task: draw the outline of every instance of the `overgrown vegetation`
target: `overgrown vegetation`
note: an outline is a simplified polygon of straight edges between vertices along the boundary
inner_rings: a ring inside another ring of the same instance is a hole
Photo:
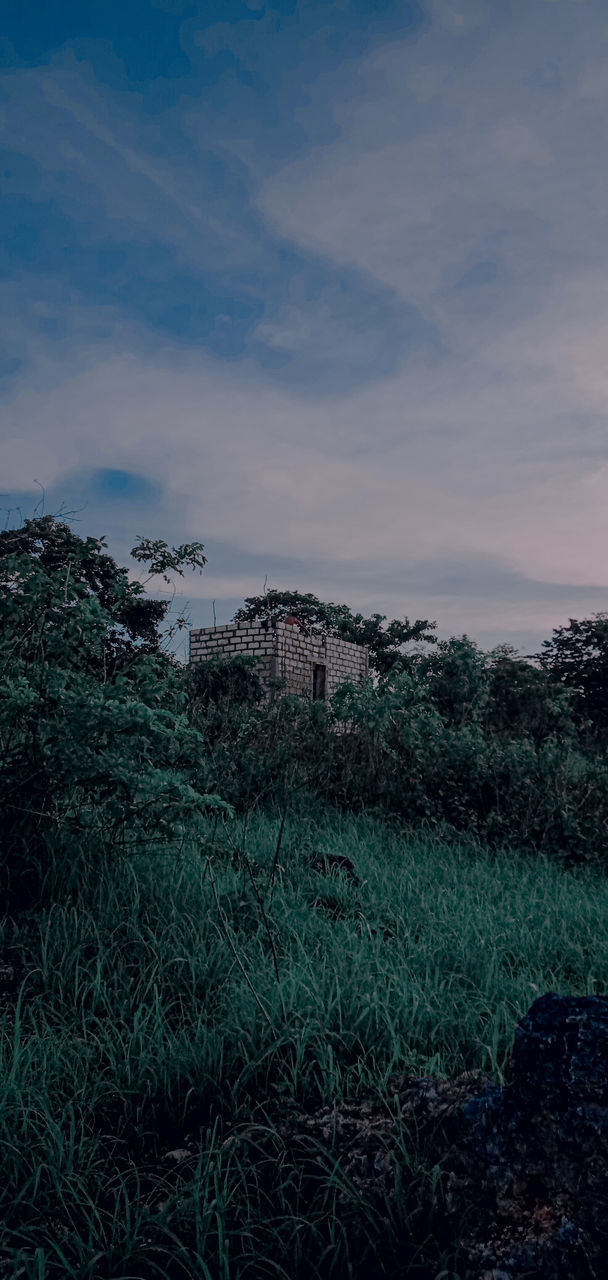
[[[0,532],[0,585],[3,623],[0,641],[0,725],[2,758],[0,765],[0,885],[8,903],[36,903],[40,892],[53,896],[64,877],[80,876],[82,868],[186,829],[193,814],[221,801],[205,795],[201,787],[204,740],[187,716],[187,700],[180,669],[162,647],[160,629],[168,604],[151,599],[105,551],[103,540],[77,538],[67,525],[49,516],[27,522],[21,530]],[[149,549],[155,572],[163,572],[166,564],[179,571],[183,561],[198,566],[201,552],[195,546],[169,550],[154,543]]]
[[[284,695],[278,681],[266,699],[250,658],[218,660],[185,670],[168,652],[167,605],[149,598],[108,555],[103,540],[78,538],[65,523],[47,516],[1,534],[0,761],[0,1052],[0,1275],[30,1278],[272,1277],[459,1277],[459,1258],[440,1232],[441,1172],[412,1133],[400,1135],[398,1192],[389,1199],[354,1183],[331,1151],[287,1140],[281,1127],[285,1116],[364,1096],[389,1111],[388,1081],[395,1071],[448,1077],[478,1067],[501,1081],[516,1022],[543,991],[608,995],[605,938],[608,903],[605,844],[608,813],[608,625],[603,615],[559,629],[532,666],[504,644],[487,655],[465,636],[437,643],[428,622],[384,624],[293,591],[249,599],[237,616],[299,616],[311,629],[324,627],[369,646],[373,677],[362,686],[343,685],[330,704]],[[204,567],[203,548],[140,540],[133,557],[157,575]],[[351,858],[357,877],[319,872],[318,852]]]

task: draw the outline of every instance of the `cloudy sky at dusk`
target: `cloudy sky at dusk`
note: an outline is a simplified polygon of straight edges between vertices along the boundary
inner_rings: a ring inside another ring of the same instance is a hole
[[[0,294],[6,333],[0,351],[0,500],[2,524],[32,514],[43,489],[46,511],[77,510],[77,533],[107,536],[110,552],[123,564],[137,535],[205,543],[205,573],[186,582],[193,626],[227,622],[246,597],[270,588],[308,592],[363,613],[435,620],[439,638],[467,633],[485,649],[504,641],[531,652],[559,626],[608,608],[608,9],[602,0],[59,0],[10,0],[1,43]]]

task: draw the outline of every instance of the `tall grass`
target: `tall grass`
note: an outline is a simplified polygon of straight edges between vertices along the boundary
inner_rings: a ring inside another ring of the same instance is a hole
[[[461,1277],[459,1258],[443,1251],[434,1234],[434,1185],[440,1176],[423,1145],[403,1133],[399,1139],[401,1190],[381,1211],[350,1183],[329,1149],[307,1154],[281,1135],[281,1120],[293,1112],[369,1097],[388,1110],[387,1082],[395,1072],[446,1078],[477,1067],[502,1084],[516,1022],[540,993],[608,994],[608,883],[586,867],[565,871],[536,853],[491,852],[474,838],[449,839],[392,821],[304,806],[285,818],[277,857],[281,815],[269,809],[230,823],[202,819],[197,844],[138,855],[83,878],[78,895],[16,919],[5,917],[0,928],[0,964],[13,966],[16,987],[1,1004],[0,1073],[0,1275],[32,1280],[85,1277],[130,1280],[200,1276],[212,1280],[386,1276]],[[311,870],[312,852],[344,854],[354,862],[360,884]]]

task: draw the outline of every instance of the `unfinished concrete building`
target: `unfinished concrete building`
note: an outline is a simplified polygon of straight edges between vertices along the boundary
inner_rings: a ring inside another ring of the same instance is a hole
[[[263,685],[272,677],[285,679],[285,692],[315,699],[328,699],[340,683],[346,680],[362,683],[368,674],[368,648],[333,636],[316,637],[305,634],[297,618],[293,614],[283,621],[258,619],[254,621],[194,630],[190,631],[190,663],[197,662],[221,655],[251,654],[257,658],[259,672]]]

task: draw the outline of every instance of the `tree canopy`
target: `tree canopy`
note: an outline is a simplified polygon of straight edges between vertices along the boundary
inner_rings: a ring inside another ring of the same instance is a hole
[[[283,620],[290,615],[296,615],[304,633],[319,636],[333,634],[347,641],[368,647],[370,668],[382,678],[405,665],[406,657],[402,651],[404,645],[413,641],[436,643],[436,637],[431,634],[438,624],[422,619],[410,624],[407,618],[402,621],[394,620],[384,629],[385,616],[377,613],[368,618],[359,613],[355,614],[344,604],[322,603],[313,594],[303,594],[297,591],[282,591],[269,590],[265,595],[245,598],[245,606],[237,610],[232,620],[236,622],[247,622],[260,618],[270,620]]]

